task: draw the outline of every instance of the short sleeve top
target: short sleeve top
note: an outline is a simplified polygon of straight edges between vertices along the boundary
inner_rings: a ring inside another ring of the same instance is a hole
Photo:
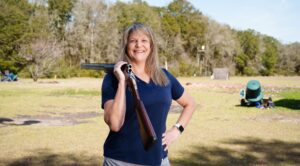
[[[162,135],[166,130],[166,120],[172,101],[180,98],[184,92],[184,88],[176,78],[166,70],[162,69],[169,80],[169,84],[165,86],[161,86],[157,85],[151,80],[147,83],[137,77],[136,76],[136,81],[140,97],[145,107],[157,137],[157,142],[147,151],[144,150],[140,135],[137,117],[134,108],[134,99],[128,88],[126,88],[126,111],[124,124],[118,132],[110,131],[108,136],[104,144],[104,156],[125,162],[144,165],[160,165],[162,160],[167,156],[167,152],[164,151],[164,147],[162,145]],[[118,81],[113,73],[108,73],[104,78],[102,86],[102,109],[106,101],[114,99],[118,86]]]

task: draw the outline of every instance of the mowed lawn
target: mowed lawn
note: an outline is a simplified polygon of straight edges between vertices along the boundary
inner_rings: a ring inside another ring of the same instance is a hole
[[[198,107],[190,123],[182,135],[169,149],[169,156],[172,166],[217,165],[300,165],[300,77],[232,77],[228,80],[211,80],[207,77],[194,78],[179,78],[180,81],[195,99]],[[100,92],[102,79],[83,78],[59,80],[41,80],[37,82],[27,79],[22,79],[17,82],[8,83],[0,82],[0,165],[101,165],[103,152],[102,147],[109,130],[103,120],[103,111],[100,106],[101,101]],[[271,96],[277,107],[270,109],[259,109],[251,107],[241,107],[239,92],[250,79],[256,79],[260,81],[266,98]],[[176,122],[181,108],[174,103],[169,115],[167,124],[169,128]]]

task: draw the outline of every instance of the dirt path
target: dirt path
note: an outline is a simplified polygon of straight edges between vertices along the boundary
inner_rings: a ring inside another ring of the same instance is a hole
[[[28,125],[49,126],[62,126],[75,125],[85,123],[87,123],[91,117],[92,118],[98,117],[102,115],[102,113],[96,112],[90,112],[70,113],[67,112],[63,113],[59,113],[59,114],[52,112],[46,112],[46,114],[34,115],[17,115],[16,117],[12,118],[1,118],[0,116],[0,125],[1,127],[8,126],[21,126]]]

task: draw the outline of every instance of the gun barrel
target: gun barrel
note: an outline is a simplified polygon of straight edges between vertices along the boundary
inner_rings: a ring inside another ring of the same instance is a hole
[[[81,63],[81,68],[84,69],[99,70],[103,70],[107,73],[109,72],[113,72],[114,68],[114,66],[115,64],[98,63],[83,63],[82,65]]]

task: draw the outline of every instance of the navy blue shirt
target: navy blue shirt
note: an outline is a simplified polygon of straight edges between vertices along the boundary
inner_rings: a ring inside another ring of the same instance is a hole
[[[164,147],[162,145],[162,135],[166,130],[166,123],[167,115],[171,105],[172,99],[177,100],[182,96],[184,89],[177,79],[166,70],[164,68],[163,70],[169,80],[169,84],[166,86],[161,86],[157,85],[151,80],[147,83],[137,77],[136,78],[137,85],[141,100],[142,100],[154,129],[157,136],[157,142],[147,151],[144,150],[139,130],[138,122],[134,107],[134,99],[128,88],[126,88],[126,111],[124,124],[118,132],[110,131],[108,136],[104,144],[104,156],[107,157],[118,160],[131,163],[145,165],[160,165],[163,158],[167,157],[167,152],[164,151]],[[104,103],[109,100],[114,99],[118,86],[118,81],[113,73],[108,73],[103,80],[102,89],[102,108],[104,107]]]

